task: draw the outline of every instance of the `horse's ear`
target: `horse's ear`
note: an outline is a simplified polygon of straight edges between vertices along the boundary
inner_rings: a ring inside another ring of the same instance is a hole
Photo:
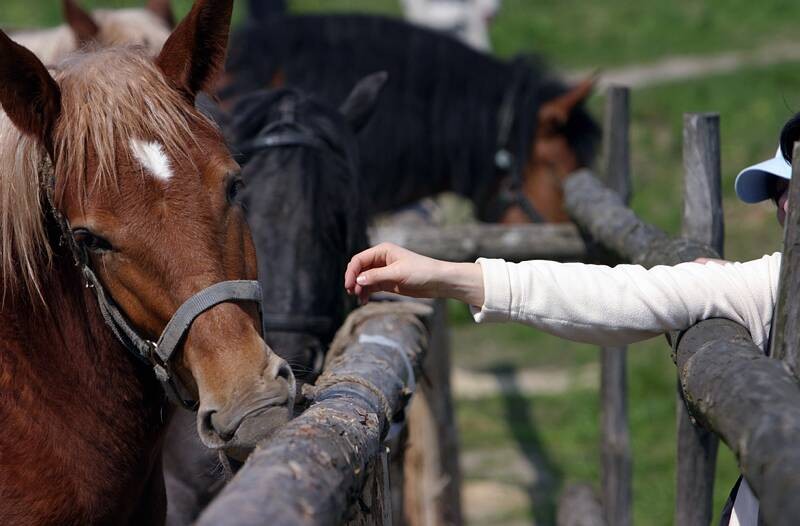
[[[357,134],[369,121],[375,109],[380,94],[388,78],[388,73],[384,71],[380,72],[374,73],[360,80],[356,85],[340,107],[340,111],[345,117],[347,121]]]
[[[101,30],[92,17],[91,14],[78,5],[74,0],[62,0],[62,8],[64,17],[67,23],[73,32],[79,45],[83,45],[95,40]]]
[[[12,41],[4,32],[0,31],[0,104],[14,125],[23,133],[35,137],[52,153],[52,132],[61,110],[61,95],[59,87],[40,60],[30,51]]]
[[[567,122],[572,111],[590,95],[593,89],[597,79],[597,75],[591,75],[563,94],[551,100],[544,103],[540,109],[539,116],[539,125],[562,126]]]
[[[148,0],[145,8],[160,17],[170,28],[175,28],[175,19],[170,0]]]
[[[185,94],[189,101],[193,103],[196,94],[212,85],[218,73],[223,69],[232,13],[233,0],[197,0],[189,13],[173,32],[166,42],[156,61],[158,66],[173,85]]]

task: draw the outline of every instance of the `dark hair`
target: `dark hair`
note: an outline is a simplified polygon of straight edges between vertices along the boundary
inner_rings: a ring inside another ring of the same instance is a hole
[[[794,143],[800,140],[800,113],[797,113],[787,121],[782,130],[780,138],[780,145],[782,153],[787,162],[792,163]]]

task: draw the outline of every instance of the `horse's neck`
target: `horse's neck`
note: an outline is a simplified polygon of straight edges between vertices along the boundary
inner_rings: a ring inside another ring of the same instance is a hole
[[[82,285],[77,271],[69,258],[62,255],[56,257],[43,286],[47,309],[37,305],[35,300],[7,298],[0,309],[0,393],[0,420],[5,424],[0,439],[0,485],[5,495],[0,501],[0,520],[3,524],[72,523],[124,522],[135,510],[158,461],[163,397],[155,380],[128,356],[104,325],[96,304]]]

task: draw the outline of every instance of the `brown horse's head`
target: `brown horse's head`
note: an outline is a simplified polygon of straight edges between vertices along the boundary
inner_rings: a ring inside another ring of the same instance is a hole
[[[113,10],[98,10],[91,13],[85,10],[74,0],[62,0],[62,8],[65,19],[79,44],[93,43],[105,48],[112,45],[132,44],[141,45],[154,54],[159,52],[174,26],[174,18],[169,0],[149,0],[144,9],[133,8]]]
[[[32,54],[0,33],[0,103],[20,133],[18,155],[24,166],[34,166],[48,151],[53,161],[55,179],[54,206],[67,218],[75,240],[89,253],[91,264],[104,286],[143,338],[156,339],[180,305],[195,293],[223,280],[256,279],[257,269],[251,238],[235,196],[241,186],[238,165],[232,160],[217,129],[194,108],[195,94],[210,83],[223,64],[233,0],[198,0],[187,18],[176,28],[155,61],[136,50],[112,49],[70,57],[51,74]],[[293,402],[294,380],[290,368],[267,347],[260,334],[260,320],[255,304],[222,303],[199,316],[190,328],[174,364],[180,378],[199,400],[198,429],[205,444],[212,447],[247,448],[289,417]],[[35,291],[37,280],[36,257],[48,248],[41,224],[43,212],[39,169],[15,170],[17,179],[1,197],[3,206],[14,200],[7,193],[27,188],[30,211],[18,217],[4,206],[0,212],[3,239],[11,239],[28,272],[23,278]],[[5,277],[14,263],[3,260]]]
[[[539,110],[536,130],[526,163],[522,171],[522,192],[545,222],[564,222],[570,219],[564,210],[562,184],[564,179],[575,170],[584,167],[581,157],[570,142],[567,128],[573,115],[591,93],[594,83],[594,78],[590,78],[555,98],[542,104]],[[532,218],[519,206],[513,205],[506,209],[501,219],[502,223],[521,223],[530,222]]]

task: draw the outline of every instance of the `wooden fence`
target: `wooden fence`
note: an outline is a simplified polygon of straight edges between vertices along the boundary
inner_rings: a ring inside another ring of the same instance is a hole
[[[200,525],[252,525],[267,522],[280,525],[401,524],[428,526],[461,524],[457,441],[449,383],[450,355],[443,303],[436,303],[432,313],[422,313],[418,304],[395,303],[356,311],[338,337],[321,378],[312,394],[314,405],[264,443],[198,521]],[[753,343],[746,329],[728,320],[704,320],[683,333],[667,335],[677,367],[678,462],[675,523],[681,526],[709,526],[719,437],[736,455],[741,471],[761,501],[762,519],[770,526],[794,524],[800,516],[800,447],[795,446],[800,430],[800,302],[790,300],[800,296],[800,207],[792,207],[787,223],[784,256],[771,357],[765,356]],[[627,206],[631,195],[629,148],[629,91],[625,88],[611,87],[606,98],[602,179],[585,170],[570,176],[565,183],[566,207],[576,225],[473,225],[445,228],[382,228],[372,233],[373,241],[392,241],[427,255],[457,261],[470,261],[480,256],[518,261],[530,259],[672,265],[702,257],[721,257],[723,242],[718,115],[688,113],[684,119],[684,207],[682,236],[676,238],[643,221]],[[599,500],[590,485],[575,485],[564,490],[557,519],[560,526],[583,525],[629,526],[632,521],[632,458],[628,426],[625,347],[601,349],[601,494]],[[411,384],[420,386],[408,412],[408,425],[385,444],[390,423],[404,414]],[[800,203],[800,183],[793,177],[790,202]]]

